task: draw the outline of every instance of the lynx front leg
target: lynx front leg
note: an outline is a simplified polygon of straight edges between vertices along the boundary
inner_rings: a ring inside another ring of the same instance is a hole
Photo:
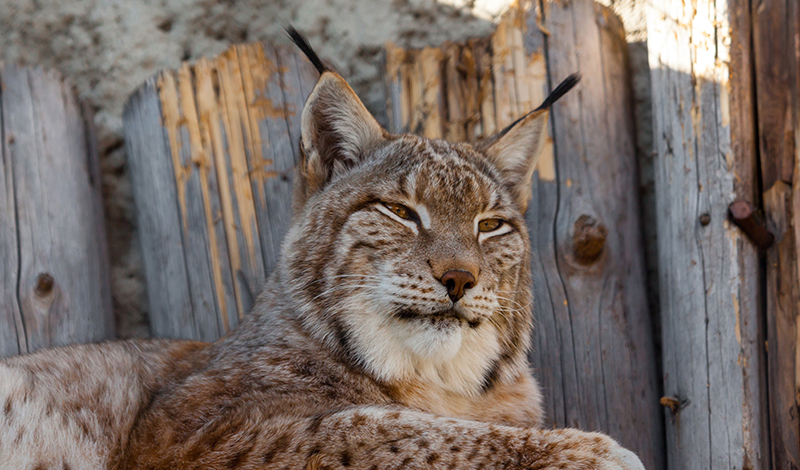
[[[343,468],[365,469],[376,468],[447,468],[548,469],[643,470],[643,466],[634,454],[622,448],[607,436],[569,429],[555,430],[522,429],[432,416],[428,414],[399,409],[372,407],[362,407],[316,417],[272,434],[260,456],[262,463],[279,468],[306,463],[308,469]]]

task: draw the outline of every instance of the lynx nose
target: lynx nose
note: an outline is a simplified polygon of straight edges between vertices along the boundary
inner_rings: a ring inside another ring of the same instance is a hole
[[[470,272],[462,270],[449,270],[441,277],[440,281],[448,290],[449,296],[453,302],[455,302],[462,298],[466,289],[472,288],[476,283],[476,279]]]

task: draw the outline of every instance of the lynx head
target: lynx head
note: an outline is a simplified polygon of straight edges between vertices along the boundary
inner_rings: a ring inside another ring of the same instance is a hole
[[[296,170],[295,220],[284,248],[281,282],[307,327],[335,350],[384,381],[421,380],[458,393],[474,395],[502,380],[512,380],[527,367],[526,357],[532,320],[528,235],[523,217],[530,195],[531,178],[544,138],[549,104],[520,119],[481,148],[408,135],[388,135],[372,117],[346,82],[338,75],[326,69],[317,61],[322,74],[302,113],[301,159]]]

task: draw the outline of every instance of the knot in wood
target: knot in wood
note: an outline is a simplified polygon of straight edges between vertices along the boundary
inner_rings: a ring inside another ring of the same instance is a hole
[[[34,290],[35,294],[41,297],[45,297],[51,293],[54,285],[54,279],[50,274],[46,273],[40,273],[37,278],[36,286]]]
[[[596,261],[602,252],[607,236],[608,232],[607,228],[601,223],[592,217],[584,214],[579,217],[574,224],[573,244],[574,256],[577,261],[582,264],[587,265]]]

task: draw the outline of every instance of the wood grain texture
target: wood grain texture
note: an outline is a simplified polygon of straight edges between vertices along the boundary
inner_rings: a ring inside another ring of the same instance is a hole
[[[505,13],[490,41],[442,46],[438,92],[425,88],[429,96],[445,97],[446,109],[441,125],[428,127],[427,98],[407,76],[434,53],[422,51],[390,49],[387,53],[386,85],[393,131],[411,131],[435,138],[431,127],[447,129],[449,137],[463,135],[468,142],[487,137],[543,102],[547,89],[573,72],[583,72],[582,84],[553,107],[552,137],[547,143],[534,180],[534,196],[527,213],[533,251],[535,338],[531,361],[544,392],[547,426],[571,426],[606,432],[639,454],[648,469],[664,469],[663,422],[660,409],[657,365],[645,289],[645,279],[637,197],[638,192],[627,53],[622,25],[610,11],[587,0],[561,2],[546,2],[544,11],[527,1]],[[583,229],[602,227],[606,232],[598,258],[586,265],[577,259],[574,241]],[[475,105],[462,98],[469,87],[478,91]],[[464,122],[475,122],[472,128],[461,127]],[[458,107],[449,101],[462,96]]]
[[[727,205],[736,198],[753,198],[756,167],[748,70],[750,58],[747,2],[669,1],[648,5],[648,46],[650,53],[656,157],[655,182],[659,261],[660,310],[662,321],[664,394],[680,403],[676,411],[665,409],[667,425],[667,460],[671,469],[768,468],[766,421],[762,407],[764,403],[763,334],[760,330],[758,258],[754,247],[727,218]]]
[[[113,338],[113,321],[108,274],[109,268],[101,197],[99,168],[91,112],[77,98],[71,86],[56,72],[6,65],[0,67],[0,121],[2,141],[2,164],[0,168],[0,318],[0,356],[22,354],[48,347]]]
[[[800,362],[798,343],[800,339],[800,260],[798,256],[800,200],[800,170],[798,166],[797,143],[800,136],[800,61],[797,43],[800,32],[800,6],[794,1],[762,1],[753,10],[753,22],[756,94],[758,106],[758,137],[764,211],[767,219],[767,226],[775,236],[775,242],[766,253],[766,308],[770,439],[773,468],[800,468],[800,376],[798,369]]]
[[[791,72],[791,59],[797,46],[794,37],[789,34],[791,23],[788,16],[794,2],[790,0],[770,0],[759,2],[753,6],[752,21],[753,44],[755,61],[759,142],[760,154],[770,156],[761,160],[762,185],[766,192],[779,180],[791,184],[794,162],[794,143],[789,76]]]
[[[770,432],[772,444],[772,454],[773,468],[800,468],[800,430],[797,399],[798,384],[796,376],[798,321],[798,306],[800,302],[800,280],[797,268],[797,248],[795,236],[796,209],[793,205],[792,186],[778,180],[764,195],[764,204],[768,217],[768,226],[776,238],[776,243],[767,252],[767,313]]]
[[[232,330],[250,309],[266,277],[276,265],[282,240],[290,223],[292,169],[296,161],[302,106],[318,77],[312,66],[292,49],[262,44],[236,45],[214,59],[202,59],[192,66],[184,65],[177,71],[165,71],[147,82],[129,99],[123,116],[137,207],[151,312],[152,333],[160,337],[213,340]]]
[[[539,192],[556,190],[554,195],[543,199],[558,201],[552,219],[534,222],[552,226],[553,243],[546,251],[553,253],[557,270],[546,273],[552,284],[560,284],[550,297],[561,301],[538,307],[536,317],[541,327],[549,320],[560,335],[549,339],[552,345],[560,336],[561,361],[546,363],[561,370],[558,375],[574,374],[574,381],[559,394],[554,394],[553,407],[563,407],[565,415],[561,424],[605,431],[641,456],[646,468],[663,468],[664,459],[662,419],[658,404],[658,370],[646,292],[644,256],[641,233],[629,68],[624,29],[618,17],[608,9],[588,0],[545,3],[544,26],[550,33],[546,38],[547,69],[550,83],[555,84],[571,73],[581,71],[582,79],[577,93],[570,93],[553,108],[552,119],[556,177],[553,183],[542,182]],[[587,230],[580,222],[588,217],[609,231],[599,258],[589,265],[580,262],[575,241],[576,231]],[[529,17],[528,32],[533,30],[533,17]],[[572,344],[563,340],[570,335]]]

